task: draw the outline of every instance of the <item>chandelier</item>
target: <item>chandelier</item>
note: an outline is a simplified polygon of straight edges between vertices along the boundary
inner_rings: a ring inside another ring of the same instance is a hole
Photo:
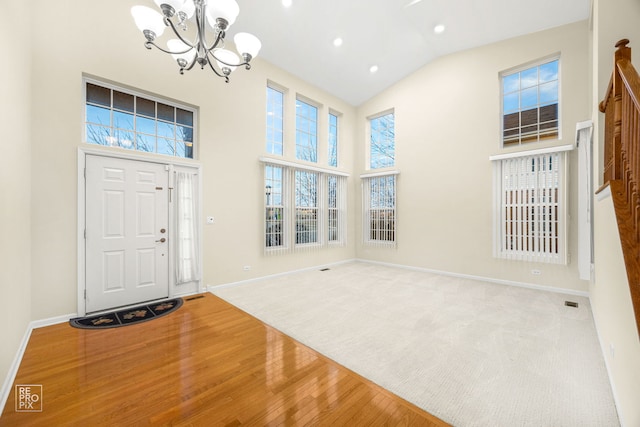
[[[234,43],[239,54],[224,48],[226,32],[235,21],[239,13],[239,6],[235,0],[153,0],[163,13],[145,6],[133,6],[131,12],[137,27],[142,31],[146,39],[144,44],[147,49],[154,47],[165,53],[171,54],[178,64],[180,74],[192,69],[198,63],[202,69],[207,65],[228,83],[230,74],[237,66],[244,66],[248,71],[251,67],[250,62],[258,53],[261,47],[261,43],[258,38],[251,34],[243,32],[237,33],[234,37]],[[156,43],[156,38],[160,37],[168,26],[177,38],[168,39],[165,49]],[[195,29],[188,29],[188,22],[195,23]]]

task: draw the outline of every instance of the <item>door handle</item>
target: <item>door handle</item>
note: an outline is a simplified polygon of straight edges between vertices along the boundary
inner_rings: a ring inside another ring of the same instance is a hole
[[[155,241],[157,242],[164,243],[166,241],[166,237],[165,239],[164,237],[158,240]]]

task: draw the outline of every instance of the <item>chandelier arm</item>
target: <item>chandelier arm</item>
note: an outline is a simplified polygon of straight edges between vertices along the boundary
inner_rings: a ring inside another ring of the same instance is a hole
[[[245,66],[246,69],[250,69],[250,63],[247,61],[236,64],[226,62],[222,60],[218,59],[218,57],[216,57],[214,52],[210,51],[208,51],[208,55],[210,54],[215,60],[223,64],[228,66],[235,67]]]
[[[177,52],[173,52],[169,50],[163,48],[152,41],[147,41],[144,46],[151,50],[151,46],[153,46],[159,50],[165,53],[170,54],[181,54],[189,52],[192,48],[190,48],[184,51]]]
[[[165,17],[164,19],[165,25],[170,26],[174,34],[178,39],[191,48],[195,48],[196,46],[192,43],[179,34],[180,33],[174,23],[169,18]],[[189,49],[183,52],[175,52],[178,53],[184,53],[188,52]]]
[[[228,83],[229,81],[229,77],[226,75],[220,73],[213,65],[211,60],[208,60],[207,62],[209,66],[216,75],[225,79],[225,82]],[[209,55],[208,51],[207,53],[207,57]]]
[[[203,44],[208,53],[212,53],[212,51],[218,47],[223,48],[225,47],[225,44],[224,44],[226,32],[224,31],[219,31],[217,34],[216,39],[212,46],[210,47],[206,47],[206,41],[203,41]]]

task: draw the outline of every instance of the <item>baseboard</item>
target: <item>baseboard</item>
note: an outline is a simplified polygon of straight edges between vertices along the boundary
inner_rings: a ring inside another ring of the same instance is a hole
[[[620,423],[620,427],[625,427],[624,421],[624,417],[622,415],[622,408],[619,401],[617,390],[613,381],[613,377],[611,368],[608,359],[605,355],[607,354],[608,348],[605,346],[601,336],[600,331],[598,324],[598,317],[595,312],[596,308],[591,304],[594,324],[598,341],[603,357],[607,374],[611,388],[614,402]]]
[[[318,265],[311,267],[273,274],[270,275],[257,277],[245,280],[216,285],[207,285],[206,288],[208,292],[213,293],[212,291],[216,289],[222,289],[241,285],[263,280],[286,276],[297,273],[308,271],[316,270],[344,264],[356,261],[355,259],[350,259],[346,260],[340,261],[333,263]]]
[[[411,266],[406,265],[389,263],[364,259],[356,259],[354,261],[410,270],[435,274],[452,277],[468,279],[504,285],[520,287],[551,292],[579,296],[589,298],[589,292],[585,291],[578,291],[570,289],[560,288],[550,286],[527,283],[487,277],[463,274],[444,271]]]
[[[74,313],[42,320],[32,321],[28,324],[27,328],[8,372],[4,380],[0,394],[0,415],[4,410],[4,408],[12,390],[12,386],[23,357],[32,332],[34,329],[66,322],[78,315]]]

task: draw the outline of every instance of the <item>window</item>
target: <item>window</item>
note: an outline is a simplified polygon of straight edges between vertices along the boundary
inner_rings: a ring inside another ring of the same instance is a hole
[[[317,131],[318,109],[314,106],[297,99],[296,104],[296,159],[312,162],[317,162]]]
[[[295,202],[296,215],[295,217],[296,237],[295,244],[318,243],[318,174],[314,172],[310,172],[301,170],[295,170]]]
[[[338,176],[328,176],[328,183],[328,242],[339,242],[342,238],[342,231],[340,225],[342,221],[340,209],[340,199],[343,189],[338,186]]]
[[[276,162],[263,158],[265,165],[265,245],[266,253],[289,251],[297,248],[322,247],[330,244],[341,246],[346,243],[346,190],[347,176],[315,168],[307,168],[284,161]]]
[[[559,58],[524,69],[501,75],[502,87],[502,139],[504,147],[543,140],[559,138]]]
[[[363,183],[364,204],[363,209],[365,217],[363,222],[364,228],[363,233],[365,242],[370,244],[395,245],[396,241],[396,174],[389,175],[365,177]]]
[[[370,119],[370,168],[375,169],[395,166],[395,122],[394,113],[389,113],[384,115]]]
[[[284,225],[284,218],[283,168],[271,165],[266,165],[265,170],[265,193],[266,197],[265,210],[265,225],[266,247],[282,247],[285,242],[284,233],[286,229]]]
[[[495,161],[496,183],[496,233],[495,256],[502,258],[554,263],[565,263],[565,257],[565,183],[564,174],[565,152],[560,152],[547,153],[506,158]]]
[[[338,117],[330,112],[329,117],[328,145],[328,165],[330,166],[337,167],[337,159],[338,137]]]
[[[85,141],[88,143],[155,153],[187,158],[194,158],[194,132],[195,110],[166,101],[153,100],[122,89],[109,87],[93,82],[86,81],[85,128]]]
[[[267,145],[266,149],[267,153],[281,156],[283,153],[283,133],[284,101],[284,94],[281,92],[271,87],[267,87],[267,115],[266,120],[267,126],[266,133]]]

